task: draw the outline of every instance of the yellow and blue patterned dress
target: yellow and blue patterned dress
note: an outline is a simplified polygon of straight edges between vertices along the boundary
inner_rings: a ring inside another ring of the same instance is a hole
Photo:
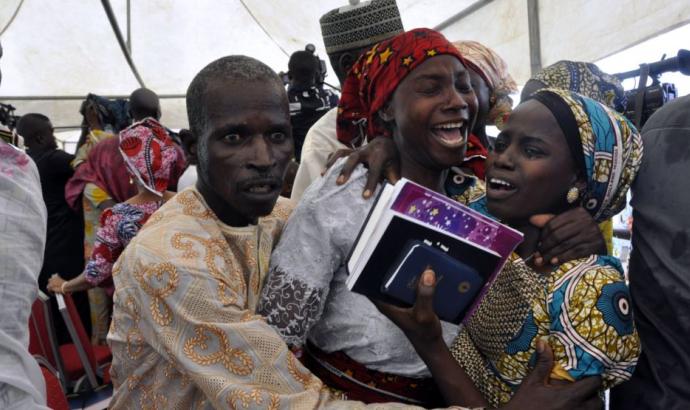
[[[563,263],[548,274],[539,273],[530,268],[518,255],[513,254],[470,321],[460,331],[450,351],[492,406],[498,406],[508,401],[536,361],[536,340],[545,336],[553,350],[555,363],[551,378],[572,381],[597,374],[602,377],[604,390],[630,378],[640,353],[640,343],[633,322],[629,291],[618,258],[596,255]],[[449,177],[445,187],[449,195],[490,217],[487,209],[483,183],[475,178],[456,172]]]
[[[602,377],[604,390],[630,378],[640,353],[640,344],[632,317],[629,292],[619,263],[615,258],[595,255],[561,264],[550,274],[541,274],[530,268],[517,255],[513,255],[500,274],[474,316],[461,331],[451,347],[454,356],[472,379],[477,387],[492,405],[497,406],[508,401],[536,361],[536,340],[546,337],[553,350],[555,362],[551,377],[555,379],[574,381],[585,377],[598,375]]]

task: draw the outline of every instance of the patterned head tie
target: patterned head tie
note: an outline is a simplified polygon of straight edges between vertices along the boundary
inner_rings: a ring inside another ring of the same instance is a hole
[[[399,11],[395,0],[372,0],[349,6],[342,7],[331,11],[322,16],[320,20],[321,29],[326,52],[330,54],[369,46],[394,36],[404,31]]]
[[[582,205],[593,217],[595,221],[600,222],[607,220],[616,214],[625,206],[627,193],[636,175],[642,160],[643,148],[641,136],[635,127],[621,114],[595,100],[573,92],[559,89],[541,89],[527,99],[534,99],[542,103],[551,111],[565,135],[572,154],[581,168],[585,171],[587,186],[582,198]]]
[[[425,61],[439,55],[453,55],[466,65],[460,53],[441,33],[425,28],[421,28],[403,33],[375,45],[361,56],[349,72],[344,84],[338,109],[337,126],[338,140],[348,146],[360,146],[366,137],[370,139],[379,136],[391,137],[390,131],[376,118],[377,112],[383,107],[406,76]]]
[[[453,43],[465,60],[470,63],[478,69],[478,73],[485,81],[491,92],[490,110],[488,114],[487,125],[495,125],[497,128],[502,129],[507,118],[512,111],[513,102],[510,94],[518,92],[517,84],[508,71],[508,64],[493,50],[476,41],[458,41]]]
[[[167,131],[159,122],[152,118],[147,118],[139,122],[133,124],[119,133],[119,149],[129,172],[141,185],[154,194],[161,196],[167,189],[172,171],[179,159],[179,153]]]
[[[590,63],[569,61],[563,60],[545,68],[529,80],[536,80],[542,83],[548,88],[554,88],[572,91],[595,100],[619,112],[623,112],[627,101],[624,90],[620,81],[617,77],[603,72],[594,64]]]

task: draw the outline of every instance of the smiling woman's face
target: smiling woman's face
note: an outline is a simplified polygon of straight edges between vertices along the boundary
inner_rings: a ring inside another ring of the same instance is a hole
[[[545,213],[558,213],[568,207],[566,197],[568,190],[576,184],[581,188],[575,164],[564,134],[550,110],[537,100],[529,100],[519,105],[512,113],[504,129],[497,138],[494,147],[487,160],[486,174],[487,188],[487,205],[490,213],[508,223],[526,221],[530,216]]]
[[[398,86],[384,115],[394,122],[394,138],[400,152],[426,168],[442,170],[461,163],[464,156],[468,134],[472,127],[477,110],[477,99],[471,85],[467,70],[457,58],[449,55],[442,55],[431,58],[414,69]]]

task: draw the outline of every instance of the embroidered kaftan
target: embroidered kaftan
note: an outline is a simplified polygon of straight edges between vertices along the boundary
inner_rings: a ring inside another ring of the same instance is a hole
[[[268,265],[270,254],[280,234],[291,207],[280,200],[271,215],[260,219],[258,225],[241,228],[229,227],[218,220],[195,188],[189,188],[170,200],[154,214],[125,250],[113,269],[115,286],[113,323],[108,337],[113,353],[112,375],[115,391],[111,408],[172,408],[189,409],[230,408],[255,409],[332,408],[355,409],[364,407],[362,403],[333,400],[320,381],[300,364],[277,333],[254,311]],[[400,405],[376,405],[367,408],[406,408]]]

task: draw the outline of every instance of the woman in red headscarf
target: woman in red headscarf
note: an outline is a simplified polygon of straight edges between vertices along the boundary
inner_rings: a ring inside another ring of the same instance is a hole
[[[183,159],[166,130],[154,119],[148,118],[140,122],[134,124],[121,132],[119,138],[119,149],[130,177],[130,182],[136,185],[138,193],[129,199],[106,210],[102,213],[93,252],[84,272],[76,278],[66,281],[56,274],[49,279],[48,290],[57,293],[69,293],[100,286],[105,288],[110,297],[114,290],[111,277],[113,265],[126,246],[153,213],[165,202],[173,196],[175,192],[167,191],[171,178],[175,177],[175,170]]]
[[[305,362],[327,385],[346,394],[348,398],[368,402],[398,401],[432,407],[441,399],[425,365],[401,331],[375,308],[370,300],[345,288],[346,258],[374,201],[363,198],[361,194],[366,178],[365,167],[357,167],[347,184],[337,186],[335,181],[343,165],[340,161],[321,179],[310,186],[292,215],[271,258],[271,268],[258,309],[292,347],[305,349]],[[402,176],[444,194],[444,183],[449,169],[462,163],[469,132],[472,128],[477,108],[477,102],[463,58],[454,46],[439,33],[426,29],[416,29],[378,44],[363,55],[353,68],[345,81],[339,109],[337,128],[338,138],[349,145],[371,137],[384,135],[393,139],[400,153]],[[448,344],[457,332],[457,327],[445,323],[444,334]],[[480,197],[483,191],[478,186],[466,192]]]

